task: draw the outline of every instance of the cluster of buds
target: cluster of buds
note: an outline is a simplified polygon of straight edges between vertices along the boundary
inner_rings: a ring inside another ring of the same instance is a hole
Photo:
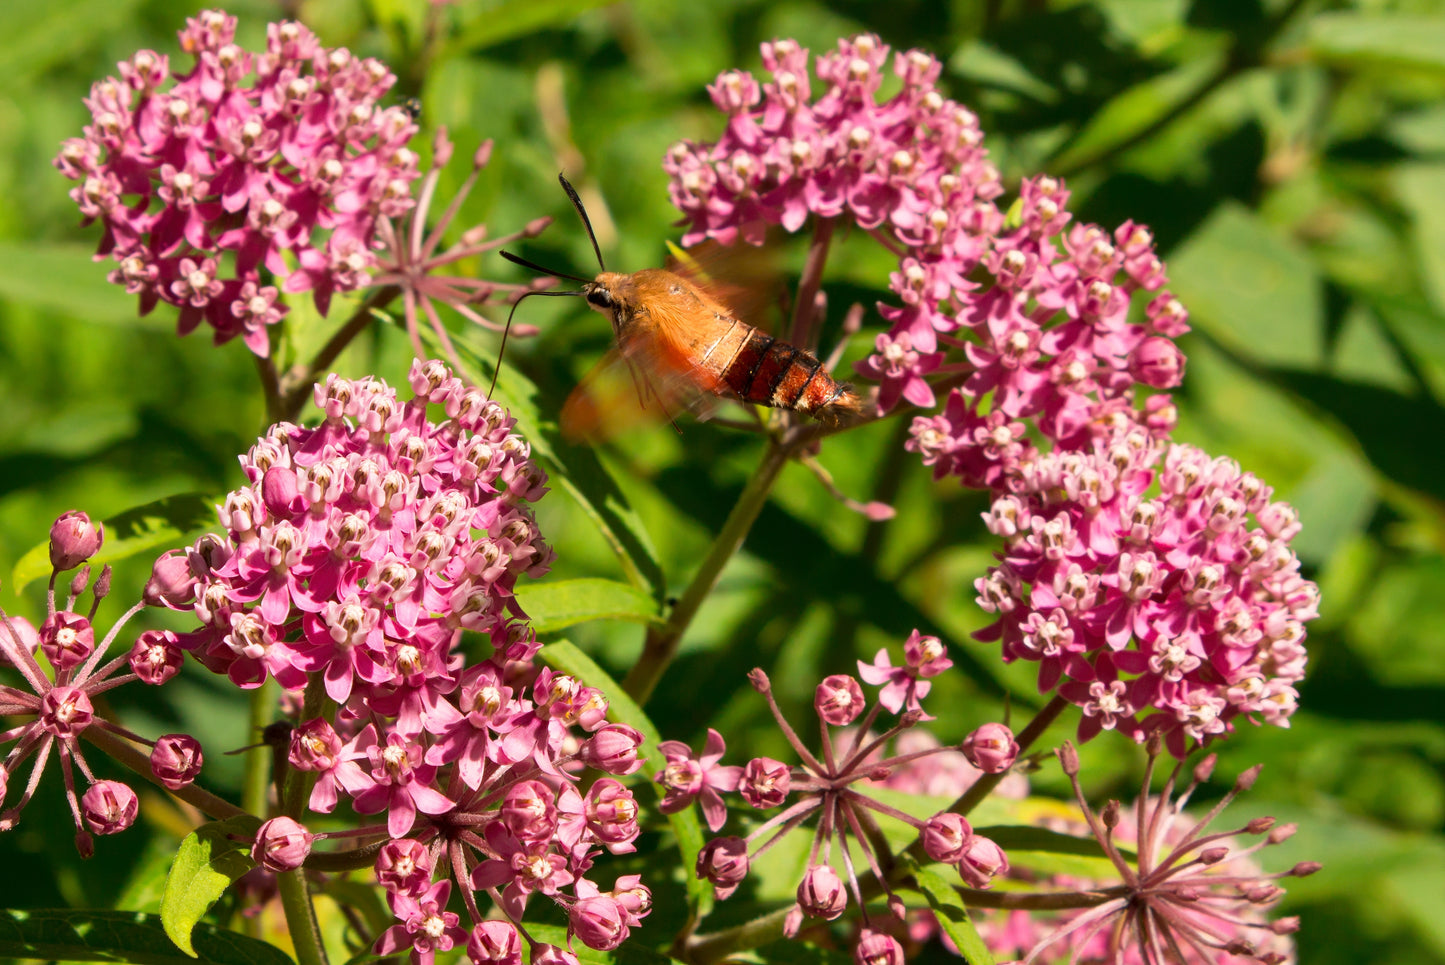
[[[98,81],[86,103],[93,117],[83,136],[66,141],[54,164],[77,185],[71,193],[87,223],[98,220],[105,228],[97,258],[112,257],[119,265],[109,278],[139,296],[142,314],[162,301],[178,306],[181,335],[207,322],[219,343],[239,335],[259,357],[270,354],[268,330],[287,311],[269,277],[284,278],[285,292],[311,291],[323,315],[334,292],[353,290],[369,283],[378,217],[397,217],[411,208],[410,185],[418,176],[418,157],[407,145],[418,128],[406,109],[380,106],[396,79],[386,65],[341,48],[325,49],[307,27],[293,21],[268,25],[266,51],[254,54],[234,44],[236,18],[210,9],[189,20],[179,35],[181,49],[195,59],[189,73],[173,74],[167,55],[144,49],[119,66],[120,77]]]
[[[183,657],[179,648],[153,631],[141,633],[127,653],[104,660],[128,620],[145,606],[140,602],[121,616],[99,642],[93,623],[112,582],[109,565],[92,584],[89,566],[84,566],[103,546],[104,528],[74,510],[59,517],[51,527],[49,550],[52,572],[47,593],[47,616],[38,631],[23,617],[0,612],[0,667],[8,666],[19,680],[0,684],[0,715],[23,720],[0,733],[0,743],[11,745],[0,764],[0,804],[8,795],[11,775],[32,759],[31,771],[17,800],[0,812],[0,831],[13,828],[35,791],[52,753],[58,758],[76,834],[77,849],[87,858],[94,850],[93,835],[115,834],[131,826],[137,817],[138,797],[126,783],[95,777],[81,743],[83,737],[101,750],[134,753],[127,742],[150,748],[149,772],[153,780],[175,791],[190,786],[202,768],[203,756],[199,741],[187,734],[170,734],[152,742],[97,714],[95,703],[102,694],[136,680],[160,686],[178,672]],[[63,608],[57,602],[56,583],[60,573],[82,567],[70,582]],[[88,588],[92,602],[85,613],[75,609]],[[90,786],[78,793],[75,774],[77,769]]]
[[[999,496],[984,517],[991,531],[1005,541],[1000,563],[976,582],[979,605],[998,619],[977,637],[1002,642],[1004,660],[1038,661],[1040,692],[1056,691],[1083,710],[1079,734],[1085,741],[1104,729],[1116,729],[1139,741],[1159,732],[1176,755],[1229,731],[1240,714],[1285,727],[1298,702],[1294,685],[1304,676],[1304,623],[1318,615],[1318,588],[1304,577],[1289,543],[1300,527],[1292,507],[1271,500],[1271,489],[1228,459],[1209,457],[1191,446],[1162,446],[1137,429],[1087,453],[1052,453],[1020,469],[1010,494]]]
[[[597,689],[534,664],[539,646],[512,591],[519,576],[545,573],[552,557],[526,504],[545,493],[545,476],[505,410],[434,361],[413,364],[407,402],[381,381],[330,378],[315,391],[324,420],[313,429],[277,424],[241,459],[250,484],[229,494],[220,510],[227,539],[207,538],[156,563],[155,601],[197,615],[201,628],[169,639],[212,670],[249,689],[272,677],[291,693],[290,779],[309,784],[309,811],[330,814],[342,800],[377,822],[339,832],[314,833],[293,815],[267,821],[256,838],[252,857],[270,871],[303,866],[317,842],[334,837],[373,849],[376,876],[400,922],[377,938],[377,955],[409,949],[417,963],[464,942],[478,961],[493,961],[477,949],[520,948],[525,904],[538,893],[566,909],[575,936],[593,948],[615,948],[650,909],[650,894],[636,876],[624,877],[607,893],[586,876],[597,854],[630,852],[638,832],[636,801],[617,778],[640,769],[640,733],[605,719],[609,703]],[[454,885],[475,923],[470,937],[445,905]],[[505,920],[485,920],[475,893],[484,892]],[[437,424],[427,417],[431,407],[451,417]],[[478,646],[491,650],[487,659],[468,659]],[[585,767],[612,776],[581,778]]]
[[[700,756],[675,741],[662,744],[668,766],[654,777],[666,790],[662,810],[673,811],[699,799],[710,828],[719,831],[727,817],[720,791],[736,791],[753,809],[778,811],[743,836],[721,836],[710,841],[699,854],[696,874],[712,883],[717,898],[729,897],[746,877],[752,861],[811,818],[817,818],[805,873],[784,926],[787,935],[795,935],[806,919],[835,920],[848,909],[850,893],[866,924],[856,950],[860,963],[903,953],[894,937],[872,927],[851,849],[861,850],[875,879],[887,894],[890,911],[901,922],[905,914],[902,899],[892,893],[886,868],[893,856],[881,853],[877,815],[896,820],[918,830],[921,849],[933,860],[954,865],[966,886],[987,889],[994,877],[1009,870],[1006,854],[993,840],[974,832],[962,815],[946,811],[921,820],[870,795],[870,790],[933,757],[962,752],[975,775],[1008,771],[1020,749],[1003,724],[984,724],[955,749],[929,743],[885,758],[883,749],[927,717],[916,704],[928,689],[926,680],[952,666],[939,640],[915,633],[907,641],[904,667],[892,667],[885,651],[871,663],[858,663],[863,678],[885,686],[870,708],[858,680],[846,674],[827,677],[816,689],[814,706],[820,720],[821,749],[810,751],[779,711],[767,675],[757,668],[748,676],[754,688],[763,695],[781,730],[801,761],[794,767],[770,758],[755,758],[742,767],[722,765],[724,739],[712,729]],[[902,714],[897,724],[880,735],[870,730],[883,710]],[[834,843],[843,875],[834,867]],[[835,735],[832,728],[849,728]]]

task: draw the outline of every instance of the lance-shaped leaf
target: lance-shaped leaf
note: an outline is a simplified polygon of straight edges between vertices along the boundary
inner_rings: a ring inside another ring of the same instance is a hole
[[[905,855],[915,882],[926,897],[940,925],[948,935],[969,965],[993,965],[994,958],[970,919],[967,908],[957,891],[944,877],[919,865],[914,859]]]
[[[231,884],[254,866],[249,854],[250,846],[262,822],[250,814],[202,825],[183,839],[171,867],[161,905],[161,919],[165,932],[177,946],[189,956],[198,957],[192,938],[193,931],[202,917]]]
[[[532,625],[538,633],[547,633],[592,620],[608,619],[639,623],[660,623],[656,603],[650,594],[629,584],[604,579],[584,578],[564,581],[523,584],[517,587],[516,594],[519,602],[530,618]]]
[[[194,957],[216,965],[292,965],[291,959],[281,950],[265,942],[209,925],[197,925],[191,937],[195,950],[185,955],[172,944],[158,916],[126,911],[54,909],[50,910],[0,910],[0,958],[60,961],[134,962],[138,965],[189,965]]]

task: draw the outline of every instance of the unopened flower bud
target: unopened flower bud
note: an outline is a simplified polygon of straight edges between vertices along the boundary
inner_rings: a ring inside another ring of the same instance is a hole
[[[531,965],[579,965],[579,960],[576,955],[557,946],[549,944],[537,944],[532,947],[531,954]]]
[[[889,935],[864,928],[861,933],[853,955],[855,965],[904,965],[906,958],[904,951],[898,940]]]
[[[598,729],[579,749],[578,758],[588,765],[609,774],[622,775],[632,774],[643,766],[643,759],[637,754],[644,737],[635,728],[619,723],[609,723]]]
[[[1229,851],[1228,847],[1216,847],[1202,850],[1198,856],[1201,863],[1207,866],[1219,863],[1228,857]]]
[[[57,518],[50,529],[49,556],[52,567],[57,571],[68,571],[92,557],[102,547],[104,536],[103,524],[94,524],[85,512],[69,511]]]
[[[1067,777],[1076,777],[1081,769],[1076,747],[1070,741],[1066,741],[1057,751],[1061,767]]]
[[[92,592],[94,601],[98,602],[108,596],[111,590],[113,574],[113,569],[108,563],[102,567],[101,573],[95,584]]]
[[[84,592],[88,584],[91,570],[89,566],[85,565],[80,568],[72,578],[69,585],[69,594],[73,597],[78,597]]]
[[[1202,758],[1195,766],[1193,770],[1193,777],[1196,782],[1201,783],[1207,782],[1213,774],[1217,761],[1217,754],[1211,753]]]
[[[1255,835],[1266,833],[1274,827],[1275,823],[1275,818],[1267,816],[1253,819],[1246,826],[1246,832]]]
[[[582,899],[569,909],[569,926],[572,933],[590,948],[602,951],[610,951],[617,948],[627,937],[629,933],[624,911],[616,900],[607,894]]]
[[[1172,339],[1159,336],[1150,336],[1142,341],[1134,350],[1129,359],[1129,372],[1135,379],[1153,388],[1164,389],[1175,387],[1181,383],[1185,367],[1185,356]]]
[[[1112,830],[1117,827],[1119,823],[1121,806],[1119,800],[1109,800],[1102,810],[1100,817],[1104,825],[1107,829]]]
[[[1012,766],[1019,753],[1020,748],[1011,730],[1000,723],[987,723],[970,733],[961,744],[962,751],[970,763],[986,773],[1002,773]]]
[[[1297,916],[1286,916],[1270,922],[1269,927],[1274,934],[1281,935],[1293,934],[1299,930],[1300,926],[1300,918]]]
[[[1241,774],[1236,781],[1234,788],[1236,794],[1245,792],[1253,786],[1263,768],[1263,764],[1257,764]]]
[[[203,767],[203,755],[201,745],[194,737],[184,734],[169,734],[158,739],[151,753],[150,760],[153,773],[162,784],[173,791],[193,783]]]
[[[90,832],[82,830],[75,835],[75,845],[78,852],[82,858],[88,859],[94,856],[94,840]]]
[[[293,870],[301,865],[309,854],[314,836],[300,823],[289,817],[283,816],[267,820],[259,829],[250,855],[256,863],[267,870],[277,873]]]
[[[1297,877],[1301,878],[1309,876],[1317,872],[1324,866],[1319,862],[1311,861],[1297,863],[1288,873],[1291,877]]]
[[[492,919],[478,923],[471,930],[466,947],[468,956],[473,965],[521,965],[521,942],[515,927],[509,921]]]
[[[161,555],[154,563],[151,576],[145,585],[142,596],[147,605],[154,606],[163,605],[179,609],[187,606],[194,600],[196,579],[191,569],[189,557],[182,551],[173,550]]]
[[[969,822],[961,815],[951,812],[943,812],[930,817],[919,834],[925,852],[930,859],[943,863],[952,864],[963,860],[968,845],[973,835]]]
[[[808,869],[797,890],[797,902],[804,914],[810,917],[831,920],[838,918],[847,907],[848,899],[843,882],[829,865],[818,865]]]
[[[760,668],[754,668],[748,675],[749,682],[758,693],[763,694],[767,694],[770,690],[770,682],[766,673]]]
[[[820,718],[833,726],[845,726],[852,723],[863,712],[865,700],[861,687],[856,679],[848,675],[839,674],[827,677],[816,688],[814,706]]]
[[[1008,871],[1009,865],[1004,851],[990,839],[975,834],[970,840],[962,858],[957,865],[960,876],[971,888],[988,888],[995,876]]]
[[[751,760],[743,767],[743,773],[738,789],[743,798],[753,807],[763,809],[779,806],[784,802],[790,790],[791,772],[788,766],[774,759],[762,757]]]
[[[1272,828],[1269,833],[1267,840],[1270,845],[1276,845],[1281,843],[1293,836],[1298,831],[1298,825],[1294,823],[1290,823]]]
[[[98,835],[115,834],[128,828],[134,823],[138,809],[138,799],[133,790],[125,784],[110,780],[102,780],[92,784],[82,797],[80,803],[82,817],[88,829]]]
[[[708,842],[699,854],[696,867],[697,877],[708,880],[714,885],[715,896],[721,900],[730,896],[746,876],[750,865],[746,843],[741,837],[729,836],[714,839]]]

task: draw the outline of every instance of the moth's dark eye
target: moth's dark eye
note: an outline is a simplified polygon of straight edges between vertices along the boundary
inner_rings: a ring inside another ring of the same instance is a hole
[[[588,303],[598,308],[607,309],[614,307],[615,303],[613,298],[611,292],[604,288],[598,287],[588,290],[585,296]]]

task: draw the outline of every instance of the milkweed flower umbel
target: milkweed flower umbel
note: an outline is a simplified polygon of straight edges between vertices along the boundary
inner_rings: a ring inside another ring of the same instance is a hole
[[[1210,457],[1190,446],[1163,446],[1136,429],[1083,453],[1055,452],[1025,465],[984,517],[991,531],[1005,540],[1000,563],[976,582],[979,605],[998,619],[976,637],[1001,642],[1004,659],[1038,661],[1040,692],[1055,691],[1081,708],[1080,739],[1114,728],[1139,741],[1158,732],[1175,755],[1230,731],[1239,716],[1285,727],[1298,702],[1295,684],[1303,677],[1306,660],[1304,624],[1318,614],[1318,588],[1300,574],[1300,563],[1288,544],[1300,527],[1290,506],[1272,500],[1272,489],[1228,459]]]
[[[83,137],[66,140],[54,165],[78,185],[70,192],[86,222],[99,221],[105,229],[96,258],[112,257],[118,265],[109,278],[139,296],[142,315],[162,301],[178,306],[181,335],[208,323],[218,343],[240,336],[259,357],[270,354],[268,329],[288,312],[279,292],[310,291],[323,315],[333,294],[363,287],[375,266],[374,246],[377,218],[399,216],[411,208],[410,183],[418,177],[418,158],[407,144],[418,128],[404,108],[381,106],[396,79],[384,64],[340,48],[324,48],[308,28],[292,21],[269,24],[265,51],[253,53],[234,44],[236,18],[214,9],[191,18],[179,35],[181,49],[194,60],[189,72],[173,71],[168,56],[146,49],[119,65],[120,77],[99,81],[86,102],[93,118]]]

